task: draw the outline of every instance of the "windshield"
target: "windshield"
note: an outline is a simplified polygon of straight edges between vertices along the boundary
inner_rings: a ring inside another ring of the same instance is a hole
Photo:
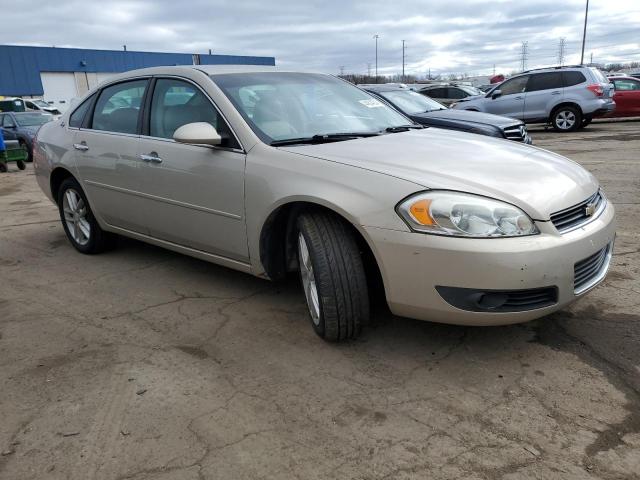
[[[254,73],[228,74],[211,75],[214,81],[234,105],[258,137],[267,143],[286,140],[334,134],[383,132],[388,129],[413,123],[393,109],[356,87],[344,81],[328,75],[300,73],[258,72]]]
[[[54,108],[46,102],[42,100],[32,100],[32,103],[39,107],[44,108]]]
[[[396,91],[388,91],[376,92],[405,113],[410,115],[432,111],[446,109],[443,105],[436,101],[430,98],[413,91],[405,90],[400,90]]]
[[[49,115],[44,115],[37,113],[33,114],[21,114],[15,116],[17,122],[19,126],[35,126],[42,125],[48,122],[53,118]]]

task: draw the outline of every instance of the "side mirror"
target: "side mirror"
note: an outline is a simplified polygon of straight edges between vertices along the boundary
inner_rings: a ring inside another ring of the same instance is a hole
[[[173,138],[176,142],[188,144],[215,145],[220,145],[222,141],[221,137],[213,126],[206,122],[196,122],[183,125],[174,132]]]
[[[500,89],[496,89],[498,90],[493,91],[491,97],[492,95],[492,99],[495,99],[501,96],[502,94],[501,90]]]

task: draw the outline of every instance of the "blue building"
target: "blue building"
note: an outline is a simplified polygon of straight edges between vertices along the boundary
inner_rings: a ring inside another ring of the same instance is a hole
[[[42,98],[62,111],[67,109],[72,99],[83,94],[89,89],[113,74],[135,69],[156,66],[201,64],[205,65],[226,64],[261,65],[275,65],[275,57],[168,53],[80,49],[72,48],[40,47],[0,45],[0,96],[11,97],[18,96],[26,98]]]

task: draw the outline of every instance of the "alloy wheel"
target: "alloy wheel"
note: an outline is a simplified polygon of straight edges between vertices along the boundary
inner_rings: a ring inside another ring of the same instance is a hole
[[[320,320],[320,315],[319,296],[311,258],[304,235],[300,232],[298,239],[298,250],[301,279],[308,307],[313,323],[318,327]]]
[[[65,191],[63,198],[63,207],[64,217],[69,234],[77,244],[85,246],[89,241],[91,233],[91,227],[87,218],[87,210],[86,205],[83,199],[76,190],[70,188]]]
[[[556,123],[557,127],[563,130],[567,130],[571,129],[574,125],[576,121],[576,116],[572,111],[568,110],[561,110],[556,116]]]

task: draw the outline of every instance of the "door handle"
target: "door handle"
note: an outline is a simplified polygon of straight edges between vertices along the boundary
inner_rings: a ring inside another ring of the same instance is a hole
[[[80,143],[74,143],[73,145],[74,149],[81,151],[88,151],[89,149],[89,148],[84,141]]]
[[[559,91],[555,91],[550,94],[552,95],[559,95],[562,93]]]
[[[152,152],[149,154],[141,154],[140,157],[141,160],[146,162],[153,163],[162,163],[162,159],[160,158],[156,152]]]
[[[518,96],[513,98],[516,100],[520,100],[524,98],[522,96]]]

